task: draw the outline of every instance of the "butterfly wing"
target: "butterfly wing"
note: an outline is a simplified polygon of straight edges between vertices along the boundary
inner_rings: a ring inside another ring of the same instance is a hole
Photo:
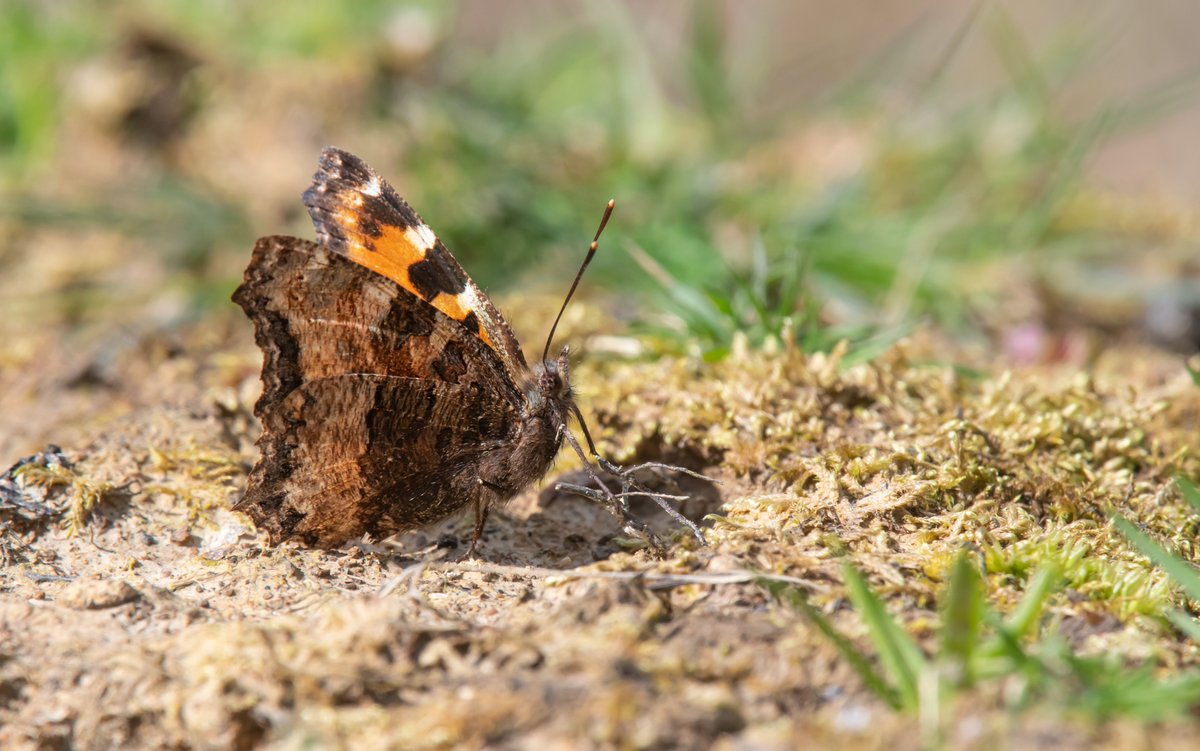
[[[434,233],[388,183],[357,156],[333,147],[323,149],[311,188],[302,195],[316,229],[319,244],[387,278],[481,338],[496,353],[511,374],[524,373],[528,368],[516,338],[507,323]]]
[[[482,456],[507,444],[518,427],[521,397],[495,350],[480,336],[396,282],[322,246],[291,237],[267,237],[257,243],[243,283],[233,297],[254,323],[256,340],[264,352],[264,391],[255,408],[265,427],[258,444],[262,452],[239,507],[277,541],[296,536],[311,545],[335,546],[366,533],[380,537],[433,522],[471,503],[480,491],[477,471]]]

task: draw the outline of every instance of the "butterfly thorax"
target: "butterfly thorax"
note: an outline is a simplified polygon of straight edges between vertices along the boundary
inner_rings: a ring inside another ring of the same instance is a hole
[[[521,411],[518,435],[504,449],[494,453],[486,459],[481,467],[481,477],[486,485],[495,491],[494,502],[506,502],[522,488],[544,476],[550,467],[562,444],[565,420],[572,410],[572,398],[565,352],[557,361],[551,360],[534,365],[528,373],[528,379],[521,385],[527,398]]]

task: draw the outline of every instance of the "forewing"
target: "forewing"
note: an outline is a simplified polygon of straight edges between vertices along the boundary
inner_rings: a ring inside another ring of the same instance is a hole
[[[496,352],[511,372],[519,372],[527,367],[520,347],[506,322],[433,232],[387,182],[357,156],[329,146],[322,153],[311,187],[302,195],[322,245],[391,280],[470,331]]]
[[[232,296],[254,323],[256,340],[265,353],[263,402],[275,402],[307,380],[348,373],[362,373],[431,379],[455,383],[481,379],[515,406],[521,397],[493,350],[456,323],[435,312],[394,283],[311,242],[291,237],[263,237],[256,245],[243,283]]]

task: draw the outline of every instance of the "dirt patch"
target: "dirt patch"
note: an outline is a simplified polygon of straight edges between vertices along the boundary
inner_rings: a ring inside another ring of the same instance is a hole
[[[92,437],[62,446],[71,466],[46,496],[53,513],[30,523],[5,510],[7,564],[0,572],[0,717],[4,748],[231,748],[329,746],[419,748],[527,748],[533,746],[786,748],[802,741],[881,749],[883,734],[897,734],[888,748],[918,748],[917,726],[874,699],[807,623],[734,573],[756,571],[797,577],[817,606],[854,634],[862,631],[841,595],[839,556],[850,555],[917,634],[927,633],[945,566],[964,545],[979,551],[1000,606],[1018,597],[1035,558],[1085,542],[1095,553],[1065,575],[1079,587],[1052,604],[1070,638],[1088,652],[1135,647],[1174,664],[1195,662],[1195,654],[1138,615],[1167,597],[1166,583],[1106,528],[1105,506],[1119,505],[1165,540],[1184,538],[1188,515],[1168,487],[1173,472],[1197,472],[1190,418],[1200,405],[1200,392],[1161,355],[1135,372],[1103,367],[1091,378],[1042,370],[971,382],[947,367],[922,365],[924,345],[909,343],[872,365],[841,369],[834,358],[789,352],[744,355],[714,366],[667,359],[645,364],[581,363],[583,400],[604,450],[619,460],[682,459],[722,482],[688,487],[696,496],[686,511],[706,523],[706,547],[676,528],[670,557],[660,561],[618,536],[615,521],[589,501],[553,491],[550,481],[578,478],[566,456],[544,487],[528,491],[489,523],[480,561],[453,563],[470,531],[470,519],[337,552],[263,547],[245,519],[230,511],[252,462],[258,354],[240,334],[233,348],[183,344],[177,355],[145,341],[116,363],[114,386],[65,386],[98,401],[126,401],[122,418],[92,426]],[[1104,747],[1086,726],[1059,720],[1047,731],[1037,715],[1004,719],[999,697],[983,696],[951,725],[968,749],[1002,740],[1028,747]],[[1162,729],[1164,747],[1196,741],[1187,732]],[[88,487],[99,497],[82,509],[77,496]],[[671,535],[665,514],[652,524]]]

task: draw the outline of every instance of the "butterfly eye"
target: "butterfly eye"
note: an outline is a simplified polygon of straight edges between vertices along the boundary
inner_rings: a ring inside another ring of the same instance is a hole
[[[548,366],[541,372],[540,382],[541,390],[545,393],[557,393],[561,388],[561,379],[554,367]]]

